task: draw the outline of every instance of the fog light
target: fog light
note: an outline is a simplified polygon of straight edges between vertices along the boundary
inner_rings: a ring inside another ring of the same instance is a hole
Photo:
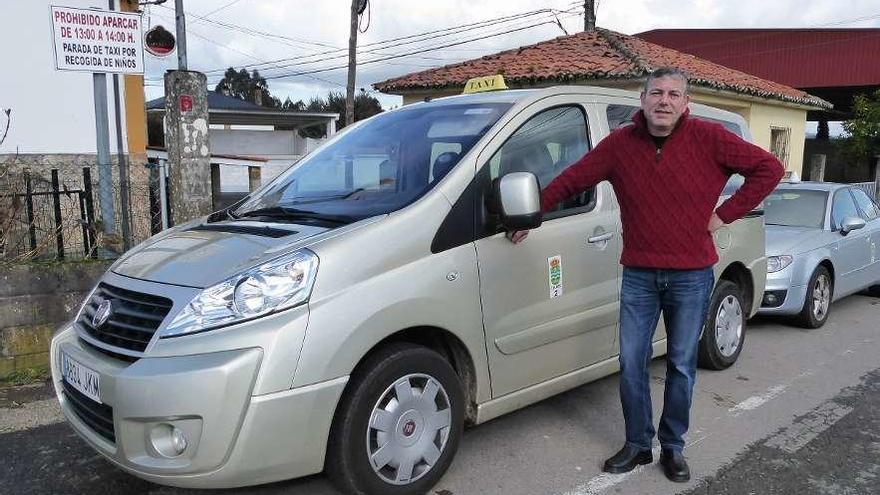
[[[182,454],[187,448],[187,441],[185,433],[180,429],[172,425],[166,423],[162,423],[153,427],[150,433],[150,439],[155,450],[164,457],[176,457]]]
[[[787,291],[783,290],[775,290],[773,291],[766,291],[762,299],[762,307],[766,307],[771,308],[780,307],[784,302],[786,297]]]
[[[172,447],[178,456],[186,450],[187,444],[186,437],[183,431],[178,428],[174,427],[172,431]]]

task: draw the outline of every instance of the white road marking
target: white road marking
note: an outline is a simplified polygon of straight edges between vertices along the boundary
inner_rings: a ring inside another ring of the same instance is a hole
[[[585,483],[578,484],[573,490],[567,492],[563,495],[598,495],[629,478],[631,476],[640,472],[652,464],[638,466],[630,472],[620,474],[602,473],[592,478]],[[660,446],[652,448],[652,452],[655,459],[659,456],[660,450]]]
[[[800,421],[781,431],[767,440],[766,445],[791,453],[795,453],[803,447],[852,411],[851,407],[837,403],[833,401],[828,401],[809,413]]]
[[[769,388],[766,393],[756,396],[752,396],[737,404],[728,410],[728,413],[733,416],[738,416],[744,412],[756,409],[782,393],[787,389],[787,385],[778,385]]]

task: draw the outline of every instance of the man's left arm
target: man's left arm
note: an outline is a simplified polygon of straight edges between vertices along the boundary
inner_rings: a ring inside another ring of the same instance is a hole
[[[784,166],[774,155],[728,131],[719,126],[716,130],[716,159],[719,164],[742,175],[745,179],[744,185],[721,205],[715,211],[718,218],[727,225],[741,218],[761,203],[764,198],[777,186],[784,173]]]

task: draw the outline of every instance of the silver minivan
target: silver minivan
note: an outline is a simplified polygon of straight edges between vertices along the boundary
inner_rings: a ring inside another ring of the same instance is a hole
[[[51,343],[52,376],[64,414],[81,437],[118,467],[149,481],[173,486],[207,488],[245,486],[325,472],[347,493],[420,493],[430,489],[450,465],[466,425],[475,425],[617,371],[621,233],[618,203],[608,182],[567,200],[542,218],[538,210],[539,190],[618,126],[627,124],[639,105],[637,93],[594,87],[554,87],[534,90],[513,90],[437,99],[386,112],[348,128],[274,180],[233,207],[166,230],[128,252],[107,271],[71,321],[60,329]],[[746,319],[758,309],[766,276],[763,219],[758,211],[714,234],[720,258],[710,314],[700,344],[700,364],[722,370],[735,362],[743,347]],[[744,120],[735,114],[692,104],[692,116],[713,120],[748,138]],[[527,241],[517,246],[504,237],[507,230],[534,228]],[[662,323],[655,333],[655,356],[666,352]]]

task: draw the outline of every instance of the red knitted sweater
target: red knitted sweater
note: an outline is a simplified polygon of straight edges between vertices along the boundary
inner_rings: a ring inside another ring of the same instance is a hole
[[[706,268],[715,264],[719,259],[707,225],[714,209],[722,221],[730,223],[740,218],[753,209],[772,191],[783,175],[784,167],[772,154],[744,140],[715,123],[689,117],[686,110],[660,150],[656,148],[648,132],[644,114],[640,111],[634,118],[635,124],[616,130],[549,184],[542,192],[542,209],[549,212],[560,202],[604,180],[611,182],[620,205],[623,230],[623,251],[620,263],[629,267],[684,269]],[[745,176],[745,183],[738,191],[715,210],[718,199],[729,177],[733,172]]]

